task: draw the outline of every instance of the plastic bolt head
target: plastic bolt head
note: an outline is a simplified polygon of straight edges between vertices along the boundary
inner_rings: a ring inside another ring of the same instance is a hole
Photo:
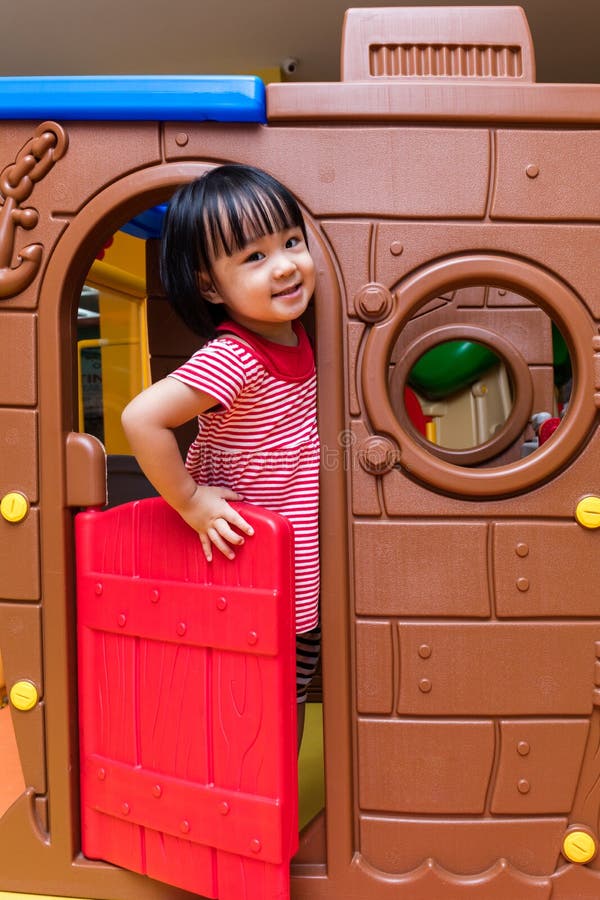
[[[600,527],[600,497],[590,496],[580,500],[576,507],[575,516],[580,525],[586,528],[592,529]]]
[[[393,302],[392,296],[388,289],[383,285],[376,283],[369,283],[360,289],[355,298],[356,307],[359,314],[368,321],[378,321],[386,317],[392,308]]]
[[[400,457],[399,447],[388,438],[383,436],[372,436],[364,440],[361,444],[358,451],[359,464],[367,471],[372,474],[384,474],[390,471],[398,461]]]
[[[15,683],[11,688],[9,696],[12,706],[16,709],[23,711],[29,711],[38,703],[39,695],[36,687],[30,680],[22,680]]]
[[[597,850],[597,845],[596,841],[592,835],[585,831],[579,830],[572,830],[564,838],[562,850],[564,856],[570,861],[575,863],[584,864],[591,861],[595,857]]]
[[[5,520],[10,523],[17,523],[21,521],[26,517],[29,510],[29,503],[27,497],[19,491],[12,491],[3,496],[0,502],[0,513]]]

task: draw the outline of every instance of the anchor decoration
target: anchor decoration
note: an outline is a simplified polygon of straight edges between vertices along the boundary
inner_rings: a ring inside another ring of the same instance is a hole
[[[41,180],[66,151],[68,143],[67,135],[59,124],[52,122],[44,122],[37,127],[32,138],[20,149],[14,162],[5,167],[0,174],[0,299],[6,299],[17,295],[30,285],[38,273],[44,249],[41,244],[30,244],[21,249],[17,256],[17,266],[11,267],[16,240],[17,227],[29,230],[37,225],[40,216],[35,208],[22,206],[32,193],[35,183]]]

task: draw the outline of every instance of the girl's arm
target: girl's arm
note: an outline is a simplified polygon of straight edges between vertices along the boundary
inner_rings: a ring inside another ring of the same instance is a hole
[[[253,529],[229,504],[226,500],[241,500],[240,496],[228,488],[198,485],[185,468],[173,430],[216,404],[215,398],[168,377],[148,388],[130,402],[121,415],[123,427],[134,454],[145,475],[160,494],[199,535],[206,558],[212,560],[212,545],[216,547],[229,559],[235,556],[231,545],[242,545],[245,537],[232,530],[232,525],[248,536],[253,534]]]

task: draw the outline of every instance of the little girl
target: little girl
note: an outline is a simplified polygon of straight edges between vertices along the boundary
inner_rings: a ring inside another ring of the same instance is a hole
[[[161,275],[170,301],[181,317],[202,339],[203,345],[184,365],[137,396],[123,411],[123,427],[142,470],[161,495],[198,534],[208,561],[216,550],[232,560],[236,548],[253,535],[252,528],[227,501],[241,499],[280,513],[290,520],[295,536],[298,732],[301,739],[306,695],[319,655],[318,597],[319,591],[318,514],[319,447],[316,418],[316,376],[312,349],[299,318],[306,310],[315,286],[315,272],[301,212],[290,191],[266,173],[248,166],[222,165],[178,189],[169,204],[163,228]],[[197,416],[199,430],[183,464],[172,429]]]

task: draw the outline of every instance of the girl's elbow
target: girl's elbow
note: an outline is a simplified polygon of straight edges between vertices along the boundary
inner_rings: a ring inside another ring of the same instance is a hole
[[[123,430],[128,438],[136,431],[139,426],[140,417],[138,407],[140,406],[136,402],[137,398],[134,398],[123,410],[121,414],[121,423]]]
[[[121,425],[126,432],[131,418],[131,412],[130,408],[131,406],[131,402],[121,411]]]

